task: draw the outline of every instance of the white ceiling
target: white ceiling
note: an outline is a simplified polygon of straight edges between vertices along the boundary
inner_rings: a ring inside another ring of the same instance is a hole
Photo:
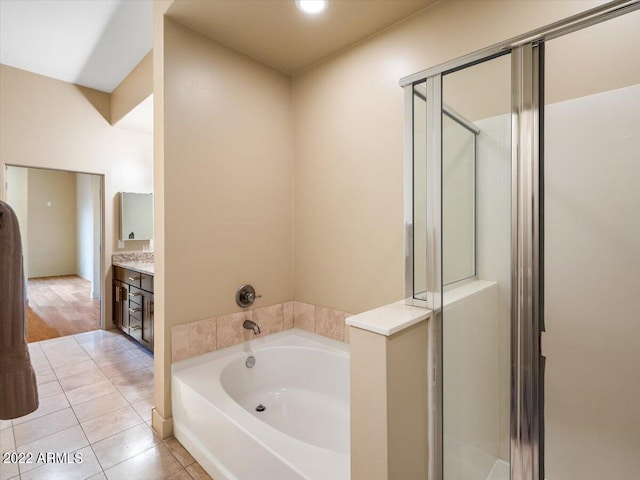
[[[152,48],[152,0],[0,0],[0,63],[110,93]],[[437,1],[433,0],[329,0],[326,10],[318,15],[307,15],[297,9],[293,0],[176,0],[167,12],[170,17],[226,45],[289,74],[294,74],[343,50]]]
[[[274,67],[288,74],[294,74],[337,53],[432,4],[438,0],[329,0],[325,11],[315,15],[305,14],[296,8],[294,0],[175,0],[167,12],[169,17],[261,62]]]
[[[152,49],[152,0],[0,0],[0,63],[110,93],[142,59]]]

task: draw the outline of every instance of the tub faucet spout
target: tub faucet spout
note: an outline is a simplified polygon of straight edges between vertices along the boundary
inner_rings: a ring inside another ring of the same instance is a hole
[[[254,322],[250,320],[245,320],[243,323],[243,327],[246,329],[253,330],[254,334],[256,335],[261,333],[260,327]]]

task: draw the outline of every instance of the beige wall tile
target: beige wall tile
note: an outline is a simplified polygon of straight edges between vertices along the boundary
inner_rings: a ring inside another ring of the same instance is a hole
[[[293,301],[283,303],[283,329],[288,329],[293,328],[294,321],[293,308]]]
[[[293,303],[293,307],[294,327],[314,332],[315,328],[315,307],[312,305],[300,302],[294,301]]]
[[[252,313],[252,320],[260,326],[262,336],[282,331],[284,322],[283,313],[283,303],[256,309]]]
[[[345,322],[344,329],[344,336],[343,341],[346,343],[350,343],[350,328]],[[347,313],[345,313],[345,321],[346,323],[346,319],[352,316],[353,316],[353,314]]]
[[[223,348],[241,343],[251,339],[254,334],[250,331],[243,328],[242,323],[247,319],[252,320],[252,311],[246,311],[218,317],[217,326],[217,348]]]
[[[174,362],[212,351],[216,349],[217,327],[217,318],[211,318],[185,324],[172,328],[172,362]]]
[[[344,338],[345,316],[344,312],[322,307],[315,307],[315,333],[331,338],[342,341]]]

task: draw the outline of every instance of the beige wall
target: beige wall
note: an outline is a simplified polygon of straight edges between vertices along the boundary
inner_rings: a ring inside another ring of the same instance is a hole
[[[399,78],[584,10],[604,2],[582,1],[549,2],[545,1],[446,1],[429,8],[373,38],[295,77],[293,84],[294,105],[295,189],[294,201],[295,247],[295,299],[357,313],[403,298],[403,94],[398,85]]]
[[[5,180],[6,190],[6,201],[14,210],[18,219],[20,231],[23,254],[24,272],[28,272],[28,200],[28,170],[23,168],[11,167],[7,167]]]
[[[26,275],[30,278],[75,274],[77,270],[76,205],[76,177],[72,173],[38,169],[30,169],[28,177],[28,216],[29,270]]]
[[[161,282],[164,299],[160,315],[165,337],[162,345],[163,381],[166,385],[163,399],[156,398],[158,414],[166,418],[170,416],[168,389],[170,357],[169,339],[171,326],[238,311],[234,293],[243,283],[252,283],[262,298],[256,302],[255,307],[271,305],[291,300],[293,295],[292,192],[292,139],[291,78],[167,19],[164,23],[163,53],[164,71],[162,100],[164,104],[162,124],[164,142],[156,157],[156,198],[162,190],[161,208],[164,213],[163,223],[156,226],[156,235],[159,240],[156,255],[164,266]]]
[[[152,136],[112,127],[102,114],[109,109],[109,95],[3,65],[0,65],[0,177],[0,198],[5,198],[5,164],[77,171],[104,175],[104,246],[102,259],[105,264],[103,280],[103,301],[108,327],[111,316],[111,274],[110,267],[112,253],[117,247],[116,215],[114,209],[117,191],[152,191]]]
[[[290,80],[287,76],[228,49],[185,27],[168,20],[165,26],[165,225],[165,245],[166,319],[174,325],[211,316],[240,310],[235,303],[235,292],[242,283],[252,283],[262,296],[256,306],[280,303],[292,298],[292,157]]]
[[[153,53],[149,52],[118,86],[111,94],[110,122],[115,125],[119,121],[145,99],[153,93]]]

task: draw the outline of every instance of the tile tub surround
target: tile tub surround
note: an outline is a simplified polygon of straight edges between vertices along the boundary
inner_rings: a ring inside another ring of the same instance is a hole
[[[112,264],[118,266],[150,275],[154,275],[154,252],[127,252],[125,253],[117,253],[112,255]]]
[[[258,336],[262,336],[282,331],[294,327],[302,329],[340,341],[349,342],[349,327],[345,325],[345,319],[352,315],[345,312],[295,301],[291,301],[283,303],[249,310],[241,312],[205,319],[176,326],[172,330],[172,362],[174,362],[252,340],[256,337],[252,331],[243,328],[242,323],[247,319],[252,320],[259,325],[261,332]]]
[[[40,406],[35,412],[17,419],[0,421],[0,453],[6,452],[27,453],[50,452],[82,455],[82,463],[36,463],[24,464],[0,463],[0,480],[35,479],[145,479],[211,479],[174,437],[162,441],[151,429],[151,410],[153,402],[153,372],[152,357],[147,351],[118,332],[98,330],[29,344],[30,353],[38,383]]]

